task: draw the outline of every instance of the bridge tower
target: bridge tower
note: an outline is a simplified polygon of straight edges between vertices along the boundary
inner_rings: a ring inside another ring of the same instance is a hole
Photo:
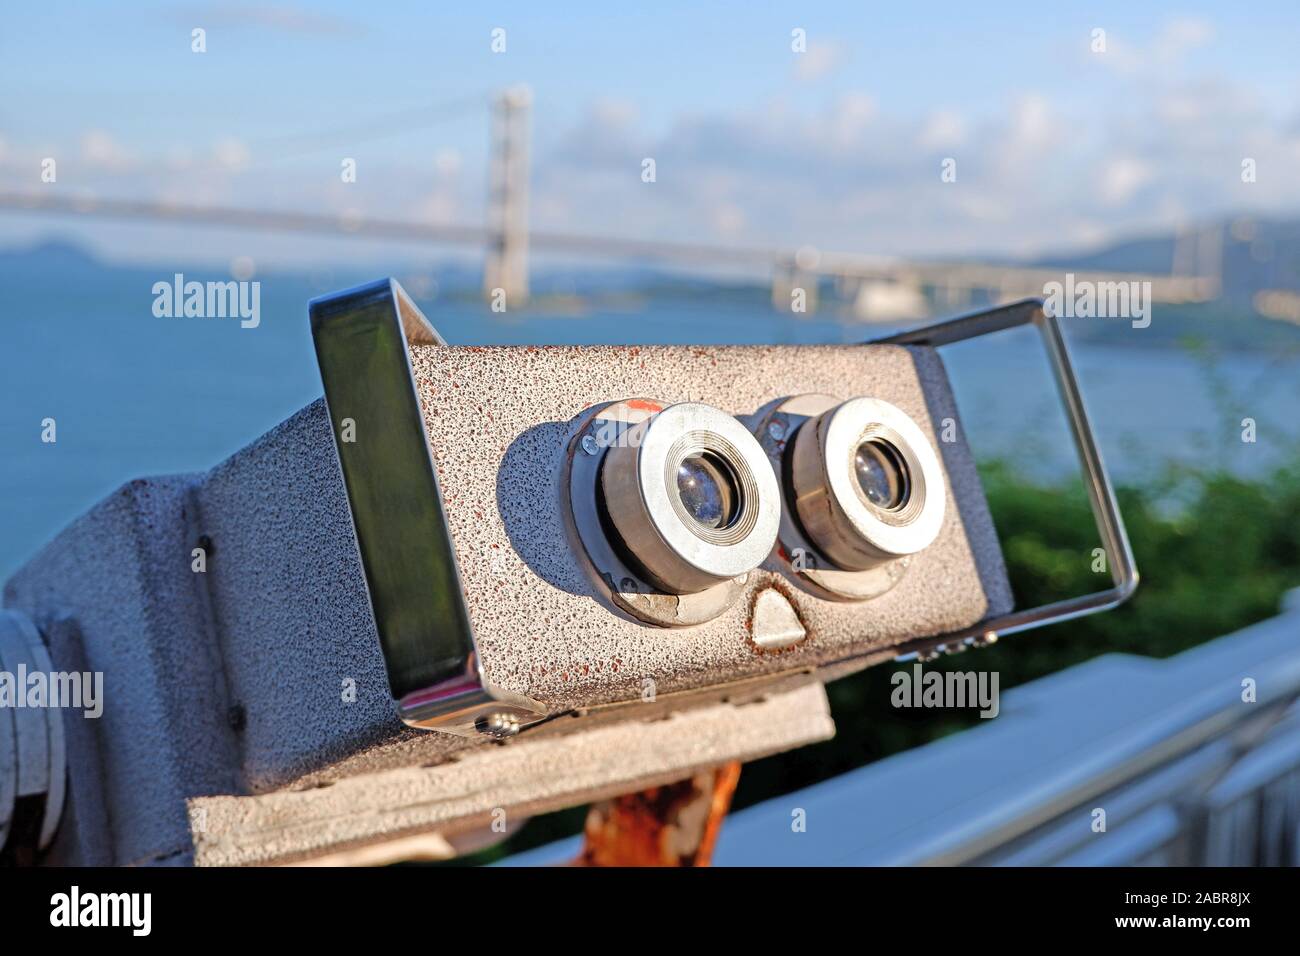
[[[512,308],[525,302],[529,294],[528,257],[529,124],[532,95],[526,86],[517,86],[503,92],[493,104],[488,211],[489,244],[484,271],[484,295],[490,303],[504,292],[506,308]]]

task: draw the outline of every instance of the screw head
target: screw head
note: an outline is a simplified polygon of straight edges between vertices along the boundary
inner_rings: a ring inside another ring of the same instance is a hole
[[[520,732],[520,726],[518,718],[508,713],[498,712],[478,719],[475,724],[475,728],[480,733],[498,740],[514,736]]]
[[[775,418],[769,422],[767,429],[769,436],[773,439],[779,441],[785,438],[786,432],[786,424],[783,419]]]
[[[582,450],[589,455],[596,455],[600,449],[600,445],[595,436],[589,433],[583,436],[580,443]]]

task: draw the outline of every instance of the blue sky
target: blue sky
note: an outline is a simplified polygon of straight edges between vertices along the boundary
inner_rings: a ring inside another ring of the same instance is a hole
[[[1300,12],[1295,3],[865,4],[658,3],[633,9],[598,3],[47,3],[9,6],[0,16],[0,190],[38,190],[475,223],[483,218],[488,95],[522,82],[533,91],[533,225],[539,229],[908,254],[978,255],[1076,247],[1234,212],[1294,214],[1300,206],[1300,72],[1295,68]],[[392,256],[391,248],[287,237],[2,216],[0,246],[22,244],[53,232],[80,239],[111,256],[149,261],[177,252],[221,262],[237,254],[287,262]],[[40,160],[58,159],[58,183],[40,183]],[[1248,156],[1257,162],[1257,182],[1241,183],[1240,162]],[[340,161],[357,159],[357,183],[340,182]],[[207,53],[191,53],[190,31],[207,30]],[[656,158],[657,183],[639,179],[644,157]],[[957,182],[940,182],[940,163],[956,159]],[[489,49],[494,27],[506,29],[506,53]],[[790,50],[794,28],[806,30],[807,53]],[[1106,30],[1105,53],[1090,49],[1097,28]]]

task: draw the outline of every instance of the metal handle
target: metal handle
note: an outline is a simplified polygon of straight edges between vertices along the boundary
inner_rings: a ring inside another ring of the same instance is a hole
[[[900,646],[900,654],[953,651],[994,641],[996,637],[1073,619],[1113,608],[1127,600],[1137,588],[1139,576],[1124,524],[1089,419],[1058,320],[1043,309],[1043,300],[1031,298],[982,312],[949,320],[878,340],[871,344],[887,344],[941,346],[1032,323],[1039,327],[1068,419],[1084,476],[1096,525],[1109,559],[1113,587],[1101,591],[991,618],[970,627],[939,636],[912,641]]]

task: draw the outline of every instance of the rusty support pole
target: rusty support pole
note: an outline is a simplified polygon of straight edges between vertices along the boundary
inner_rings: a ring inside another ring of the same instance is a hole
[[[707,866],[739,778],[740,762],[730,762],[682,781],[622,796],[592,805],[586,821],[584,850],[575,865],[587,866]]]

